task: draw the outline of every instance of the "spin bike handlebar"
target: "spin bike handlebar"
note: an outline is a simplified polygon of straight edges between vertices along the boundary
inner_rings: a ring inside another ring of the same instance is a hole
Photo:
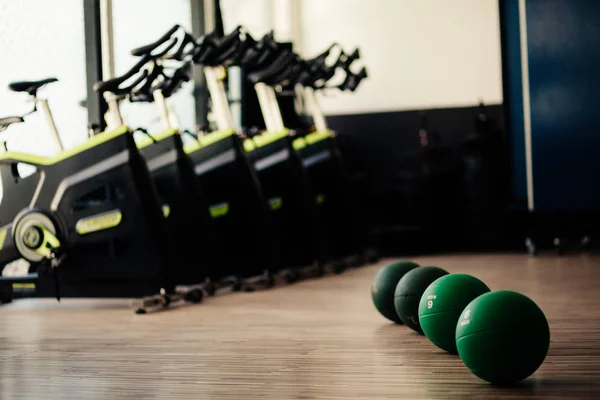
[[[294,64],[297,60],[297,56],[291,50],[287,50],[287,49],[280,52],[273,62],[266,68],[261,70],[257,70],[249,74],[248,75],[248,79],[254,84],[261,82],[267,83],[270,79],[279,75]]]
[[[228,66],[239,63],[244,56],[248,49],[254,46],[256,42],[249,33],[245,32],[241,26],[239,26],[227,36],[219,38],[213,33],[207,34],[198,40],[193,59],[195,63],[213,66],[223,65]]]
[[[180,43],[178,49],[172,54],[168,58],[181,60],[185,53],[184,49],[189,44],[194,42],[193,38],[181,25],[176,24],[160,38],[155,42],[136,48],[131,51],[131,54],[135,56],[149,56],[159,58],[163,57],[176,45],[179,40]],[[152,54],[153,51],[169,41],[173,42],[167,46],[167,49],[162,51],[157,54]],[[172,36],[179,31],[183,32],[183,36],[179,39]]]
[[[336,67],[343,68],[345,69],[351,66],[352,63],[358,59],[360,59],[360,49],[356,48],[352,53],[348,55],[342,50],[335,64]]]
[[[233,32],[219,41],[213,55],[213,60],[207,60],[209,65],[228,65],[233,63],[245,49],[244,45],[245,41],[241,38],[242,32],[242,27],[237,27]]]
[[[181,28],[180,24],[176,24],[160,38],[154,42],[147,45],[141,46],[132,50],[131,49],[131,54],[135,56],[143,56],[150,55],[153,50],[154,50],[164,43],[171,39],[171,36]]]
[[[169,42],[165,41],[160,44],[167,43],[169,44],[160,52],[154,55],[148,54],[144,55],[129,71],[122,75],[109,80],[98,82],[94,85],[93,90],[99,93],[106,92],[110,92],[116,95],[127,94],[145,79],[150,77],[157,78],[161,71],[155,60],[162,58],[177,44],[177,38],[171,38]],[[125,87],[121,87],[119,86],[139,72],[151,61],[155,61],[153,63],[154,68],[152,72],[144,70],[141,76],[137,78],[133,83]],[[151,75],[157,70],[157,75]]]
[[[254,71],[247,76],[249,80],[254,83],[263,82],[269,84],[280,84],[285,85],[298,83],[306,85],[322,79],[329,79],[335,74],[335,68],[327,67],[325,63],[331,52],[338,44],[334,43],[327,49],[316,57],[310,60],[303,60],[289,50],[282,48],[281,44],[275,41],[271,32],[256,43],[254,47],[248,50],[241,63],[246,68]]]
[[[271,31],[258,41],[254,43],[253,47],[248,47],[244,55],[240,58],[239,63],[249,70],[260,68],[263,66],[276,55],[280,48],[279,44],[274,39],[274,33]]]
[[[152,68],[145,78],[144,84],[138,87],[138,85],[129,85],[131,90],[129,100],[131,102],[153,102],[152,86],[157,79],[161,78],[166,79],[164,72],[164,68],[153,60],[151,60]],[[142,82],[140,81],[138,84]]]
[[[295,55],[295,59],[284,68],[280,72],[266,80],[265,83],[272,85],[279,85],[283,87],[290,86],[294,86],[297,82],[301,75],[305,73],[307,66],[306,61],[301,59],[298,55]]]
[[[345,79],[343,83],[338,86],[339,90],[346,91],[354,92],[363,80],[368,77],[368,75],[366,67],[364,67],[356,74],[355,74],[348,70],[346,70],[347,74]]]
[[[206,34],[202,36],[196,41],[196,44],[192,58],[195,64],[213,65],[212,61],[221,54],[222,54],[223,50],[227,48],[238,39],[241,32],[241,26],[239,26],[228,35],[223,37],[218,37],[215,31]]]
[[[338,44],[333,44],[330,48],[320,55],[309,61],[311,67],[298,77],[297,83],[317,89],[326,88],[326,84],[335,74],[337,69],[341,69],[345,71],[346,75],[345,81],[337,87],[342,90],[349,90],[354,91],[362,79],[367,77],[366,69],[364,68],[357,74],[353,74],[349,68],[356,60],[360,58],[360,51],[357,47],[351,54],[346,54],[342,49],[335,62],[331,65],[327,65],[325,62],[329,52]]]
[[[95,83],[93,87],[93,90],[99,93],[110,92],[116,95],[119,95],[128,93],[150,75],[149,71],[142,68],[153,59],[149,56],[145,56],[134,65],[131,69],[121,76],[108,80]],[[125,87],[120,87],[120,85],[141,71],[142,73],[133,82]]]
[[[191,62],[186,62],[181,66],[175,69],[171,75],[163,74],[164,79],[156,85],[151,87],[149,91],[152,98],[153,96],[153,92],[160,89],[164,97],[167,98],[171,96],[175,93],[181,88],[182,84],[191,80],[192,76]]]
[[[129,98],[130,102],[154,102],[154,92],[160,90],[164,98],[170,97],[180,89],[182,84],[190,80],[192,76],[192,62],[188,61],[176,69],[169,69],[173,72],[169,75],[165,67],[155,63],[151,72],[146,78],[146,82],[142,86],[136,87],[133,85]]]
[[[330,55],[332,50],[337,47],[340,47],[338,43],[334,43],[322,53],[314,58],[307,61],[309,68],[299,78],[298,83],[304,86],[312,87],[314,88],[319,86],[318,82],[322,82],[323,84],[331,79],[335,74],[337,68],[342,66],[340,59],[345,61],[348,56],[341,50],[337,60],[334,64],[330,66],[326,64],[326,60]]]
[[[17,123],[21,123],[24,122],[24,118],[21,116],[10,116],[8,117],[4,117],[0,118],[0,133],[7,129],[10,125]]]

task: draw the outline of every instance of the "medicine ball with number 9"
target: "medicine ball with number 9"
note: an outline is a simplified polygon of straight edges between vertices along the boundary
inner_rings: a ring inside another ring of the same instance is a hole
[[[419,322],[426,337],[436,346],[451,353],[457,353],[455,337],[456,326],[459,318],[465,307],[474,299],[490,290],[483,282],[473,276],[462,274],[450,274],[437,279],[424,291],[419,304]]]

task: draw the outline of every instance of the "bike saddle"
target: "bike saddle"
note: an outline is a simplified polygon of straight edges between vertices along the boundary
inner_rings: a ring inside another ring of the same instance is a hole
[[[4,131],[5,130],[11,125],[15,123],[19,123],[24,122],[23,118],[19,116],[9,116],[11,117],[6,117],[0,118],[0,132]]]
[[[131,69],[121,76],[108,80],[95,83],[93,87],[93,90],[99,93],[109,92],[117,95],[128,94],[134,88],[147,78],[151,72],[144,68],[151,59],[149,56],[144,56],[139,62],[134,65]],[[141,74],[131,83],[124,87],[120,85],[127,81],[139,73]]]
[[[59,81],[55,78],[47,78],[42,80],[32,81],[21,81],[13,82],[8,85],[9,89],[16,92],[26,92],[32,96],[35,96],[38,90],[45,85],[51,83]]]

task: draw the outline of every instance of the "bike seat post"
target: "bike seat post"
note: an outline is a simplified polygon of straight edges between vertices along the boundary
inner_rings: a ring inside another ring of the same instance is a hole
[[[47,99],[41,98],[35,96],[33,100],[36,106],[41,108],[46,118],[47,123],[50,131],[61,153],[64,149],[62,141],[58,133],[58,131],[51,111]]]
[[[294,85],[294,87],[293,92],[295,109],[298,114],[305,114],[307,113],[306,108],[306,102],[304,98],[304,87],[300,84],[298,83]]]
[[[326,120],[316,98],[316,94],[312,87],[304,87],[304,92],[306,103],[313,120],[315,127],[318,132],[323,132],[328,131],[328,128]]]
[[[223,81],[226,76],[226,71],[224,67],[220,66],[213,67],[211,66],[206,66],[203,70],[205,75],[208,88],[214,107],[214,113],[216,120],[218,130],[223,131],[234,129],[234,124],[226,92]]]
[[[153,95],[154,101],[159,110],[164,122],[167,129],[175,129],[179,130],[179,122],[176,116],[172,111],[170,107],[165,98],[161,89],[153,90]]]
[[[105,114],[105,119],[107,126],[107,130],[113,130],[118,128],[124,125],[122,115],[120,110],[119,103],[120,98],[116,95],[111,92],[105,92],[104,97],[108,105],[108,110]]]
[[[266,86],[268,97],[269,95],[269,102],[272,112],[273,117],[276,124],[275,132],[282,132],[286,129],[283,120],[283,118],[277,98],[277,94],[275,88],[271,86]]]
[[[283,124],[281,121],[281,116],[277,116],[277,110],[275,110],[272,101],[273,99],[270,92],[271,88],[264,83],[260,82],[254,85],[255,91],[256,92],[265,123],[266,128],[268,132],[276,132],[281,130],[279,129]]]
[[[258,81],[254,86],[259,102],[262,113],[265,120],[265,124],[268,132],[282,132],[285,128],[279,107],[276,96],[275,90],[271,87],[264,83]]]

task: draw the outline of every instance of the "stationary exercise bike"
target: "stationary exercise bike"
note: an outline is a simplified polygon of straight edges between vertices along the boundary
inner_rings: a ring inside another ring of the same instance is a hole
[[[226,76],[224,67],[245,50],[238,39],[240,29],[227,36],[219,37],[214,33],[209,33],[197,39],[192,50],[173,55],[171,59],[203,65],[212,103],[212,111],[216,119],[217,131],[205,134],[199,134],[197,140],[185,145],[184,149],[194,166],[194,172],[208,200],[210,214],[217,232],[217,237],[224,250],[220,265],[221,282],[212,282],[213,287],[233,282],[234,288],[251,290],[260,287],[274,285],[274,275],[280,268],[277,237],[271,227],[272,221],[264,199],[260,183],[243,147],[244,136],[235,130],[222,79]],[[134,51],[133,55],[142,56],[157,49],[167,41],[164,37],[140,50]]]
[[[153,59],[147,63],[145,57],[124,75],[105,82],[100,82],[94,87],[99,93],[103,93],[110,107],[106,119],[109,125],[120,126],[124,124],[118,103],[126,98],[133,103],[154,103],[160,112],[166,130],[160,133],[151,133],[141,128],[136,129],[146,134],[136,143],[146,161],[160,200],[174,247],[174,254],[172,260],[173,272],[177,277],[177,285],[195,285],[209,283],[220,278],[219,261],[220,255],[213,224],[208,211],[208,204],[194,172],[194,167],[183,148],[182,133],[175,115],[170,109],[167,99],[176,92],[190,77],[190,67],[187,63],[173,70],[163,67],[159,60],[179,51],[190,43],[187,37],[170,37],[180,29],[176,25],[165,37],[169,38],[168,45],[158,53],[151,55]],[[119,84],[143,72],[147,75],[141,83],[127,92],[119,89]],[[153,299],[149,297],[148,304],[152,303]]]
[[[314,125],[313,129],[298,129],[299,138],[294,141],[294,145],[307,169],[320,206],[321,216],[327,233],[330,255],[333,259],[341,260],[348,265],[362,265],[365,261],[374,262],[377,258],[375,252],[367,247],[364,219],[356,190],[347,171],[342,153],[337,142],[337,133],[329,128],[325,117],[318,103],[317,92],[334,90],[354,92],[368,75],[365,66],[354,74],[350,69],[353,63],[360,58],[359,49],[347,55],[341,48],[332,66],[326,63],[335,48],[340,45],[334,44],[316,57],[304,62],[304,68],[297,73],[280,93],[293,93],[299,97]],[[339,84],[331,85],[330,82],[341,69],[345,79]],[[279,104],[286,97],[278,95]]]
[[[279,106],[277,95],[283,92],[293,92],[299,88],[310,102],[313,119],[318,127],[316,131],[294,130],[293,146],[308,174],[324,235],[320,240],[326,243],[327,258],[334,260],[334,270],[341,271],[352,262],[361,265],[365,246],[357,214],[358,207],[354,204],[350,183],[341,154],[335,140],[336,133],[328,129],[314,96],[314,88],[321,88],[334,74],[337,68],[347,69],[352,62],[359,57],[358,51],[348,56],[341,52],[334,66],[328,67],[325,62],[334,46],[312,60],[302,60],[289,49],[274,41],[271,33],[259,41],[254,59],[262,59],[266,68],[249,74],[249,78],[254,84],[267,130],[273,132],[287,130]],[[364,68],[359,74],[347,73],[345,81],[338,88],[343,90],[355,90],[361,80],[367,76]],[[354,260],[348,259],[351,255],[355,255]]]
[[[171,247],[165,220],[145,162],[138,150],[130,130],[123,126],[115,130],[99,133],[80,145],[50,157],[7,151],[0,154],[0,172],[4,195],[0,209],[0,268],[20,259],[28,263],[30,274],[22,277],[3,276],[0,280],[0,297],[4,302],[20,297],[140,297],[155,293],[175,293],[175,283],[169,265]],[[61,148],[46,100],[38,98],[38,91],[44,86],[57,80],[52,78],[38,81],[15,82],[9,86],[12,91],[28,93],[47,115],[52,130]],[[18,164],[25,164],[35,168],[35,173],[23,178],[19,173]],[[3,129],[22,120],[18,118],[9,118],[2,121]]]
[[[318,217],[318,206],[315,202],[315,195],[307,171],[293,145],[296,133],[287,129],[277,119],[278,115],[270,113],[271,110],[263,105],[275,96],[266,82],[275,77],[285,62],[295,56],[290,49],[272,48],[268,40],[264,38],[252,46],[239,63],[254,86],[260,103],[267,131],[255,134],[245,142],[245,147],[256,169],[276,222],[277,233],[283,238],[282,249],[284,264],[296,270],[314,270],[319,275],[324,273],[324,268],[327,262],[325,240],[321,223]]]

